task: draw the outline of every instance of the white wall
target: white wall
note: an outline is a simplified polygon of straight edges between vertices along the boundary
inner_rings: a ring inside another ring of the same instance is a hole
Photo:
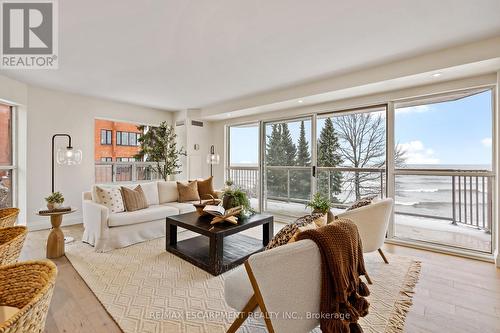
[[[200,121],[200,110],[196,109],[190,109],[181,111],[175,113],[173,122],[183,121],[184,125],[180,126],[176,126],[176,134],[178,135],[177,144],[185,149],[187,153],[187,157],[182,158],[183,164],[182,173],[177,175],[176,179],[190,179],[205,178],[210,175],[210,170],[209,166],[206,162],[206,157],[213,142],[213,138],[212,122],[208,121],[203,121],[203,127],[196,126],[192,125],[192,121]],[[223,155],[223,146],[219,146],[216,152]],[[198,150],[195,150],[195,145],[199,145]]]
[[[81,222],[81,193],[90,189],[94,181],[94,119],[99,118],[128,121],[143,124],[156,125],[165,120],[171,123],[172,119],[172,112],[165,111],[119,103],[51,90],[28,86],[27,91],[28,118],[27,125],[27,162],[28,166],[27,183],[27,219],[28,225],[32,230],[49,226],[47,218],[35,216],[35,212],[45,205],[43,199],[51,190],[51,136],[56,133],[67,133],[72,136],[73,146],[82,150],[83,154],[83,160],[81,165],[73,166],[61,166],[56,164],[56,190],[60,191],[65,195],[66,203],[78,209],[77,213],[65,217],[65,224],[76,222]],[[58,147],[64,147],[67,143],[66,138],[57,138]]]

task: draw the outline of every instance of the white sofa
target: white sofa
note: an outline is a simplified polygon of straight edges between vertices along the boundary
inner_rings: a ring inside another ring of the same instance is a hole
[[[84,231],[82,241],[94,246],[96,252],[105,252],[148,240],[165,236],[165,217],[195,211],[192,202],[179,203],[176,181],[153,181],[155,182],[140,183],[146,197],[149,207],[141,210],[130,212],[110,213],[107,207],[96,202],[95,185],[90,192],[83,192],[83,204],[82,202]],[[138,184],[128,184],[124,185],[98,185],[103,188],[125,186],[133,188]]]

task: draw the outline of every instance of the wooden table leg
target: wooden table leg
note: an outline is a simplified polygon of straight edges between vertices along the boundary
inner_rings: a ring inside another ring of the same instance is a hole
[[[166,249],[169,250],[167,249],[171,246],[175,246],[177,243],[177,226],[168,222],[166,224]]]
[[[51,215],[50,217],[52,228],[47,240],[46,257],[52,259],[60,257],[65,254],[65,248],[64,235],[60,227],[62,220],[62,215]]]
[[[209,247],[210,245],[209,251],[210,265],[213,269],[212,275],[218,275],[222,272],[223,264],[223,242],[224,236],[215,234],[210,238],[209,243],[210,241]]]
[[[263,224],[263,246],[267,246],[270,240],[273,238],[274,234],[273,221],[270,222],[265,224]]]

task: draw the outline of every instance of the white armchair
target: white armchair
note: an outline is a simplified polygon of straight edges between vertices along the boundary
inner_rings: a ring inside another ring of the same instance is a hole
[[[240,266],[234,270],[225,279],[225,299],[229,306],[241,312],[227,332],[232,333],[236,331],[246,319],[258,306],[263,314],[267,328],[269,332],[298,333],[308,332],[319,325],[319,318],[310,315],[319,313],[320,307],[321,277],[321,255],[316,244],[310,240],[303,240],[255,254],[249,257],[244,266]]]
[[[346,218],[351,220],[357,225],[363,246],[363,252],[366,253],[372,252],[378,250],[378,251],[385,263],[389,263],[381,248],[384,242],[386,235],[393,207],[393,198],[386,198],[372,203],[369,205],[341,213],[336,216],[339,218]]]

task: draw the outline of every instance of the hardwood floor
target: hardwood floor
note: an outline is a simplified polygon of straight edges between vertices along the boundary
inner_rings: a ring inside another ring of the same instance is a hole
[[[107,333],[122,332],[118,326],[106,311],[65,256],[51,260],[58,266],[58,274],[55,288],[49,311],[47,318],[45,330],[46,333],[60,333],[64,332],[73,333],[90,333],[94,332],[99,333]],[[20,260],[39,259],[45,259],[45,241],[49,232],[48,230],[29,232],[21,254]],[[81,235],[82,231],[82,225],[62,228],[65,235]]]
[[[500,332],[500,271],[493,264],[394,245],[384,245],[384,252],[413,257],[423,262],[421,275],[415,291],[414,303],[407,317],[405,332],[475,332]],[[122,332],[66,258],[66,256],[55,260],[59,270],[56,286],[47,320],[45,332],[55,333],[64,332]],[[44,242],[48,234],[48,230],[29,233],[20,260],[25,260],[45,257]],[[64,235],[80,235],[82,226],[63,227]]]

